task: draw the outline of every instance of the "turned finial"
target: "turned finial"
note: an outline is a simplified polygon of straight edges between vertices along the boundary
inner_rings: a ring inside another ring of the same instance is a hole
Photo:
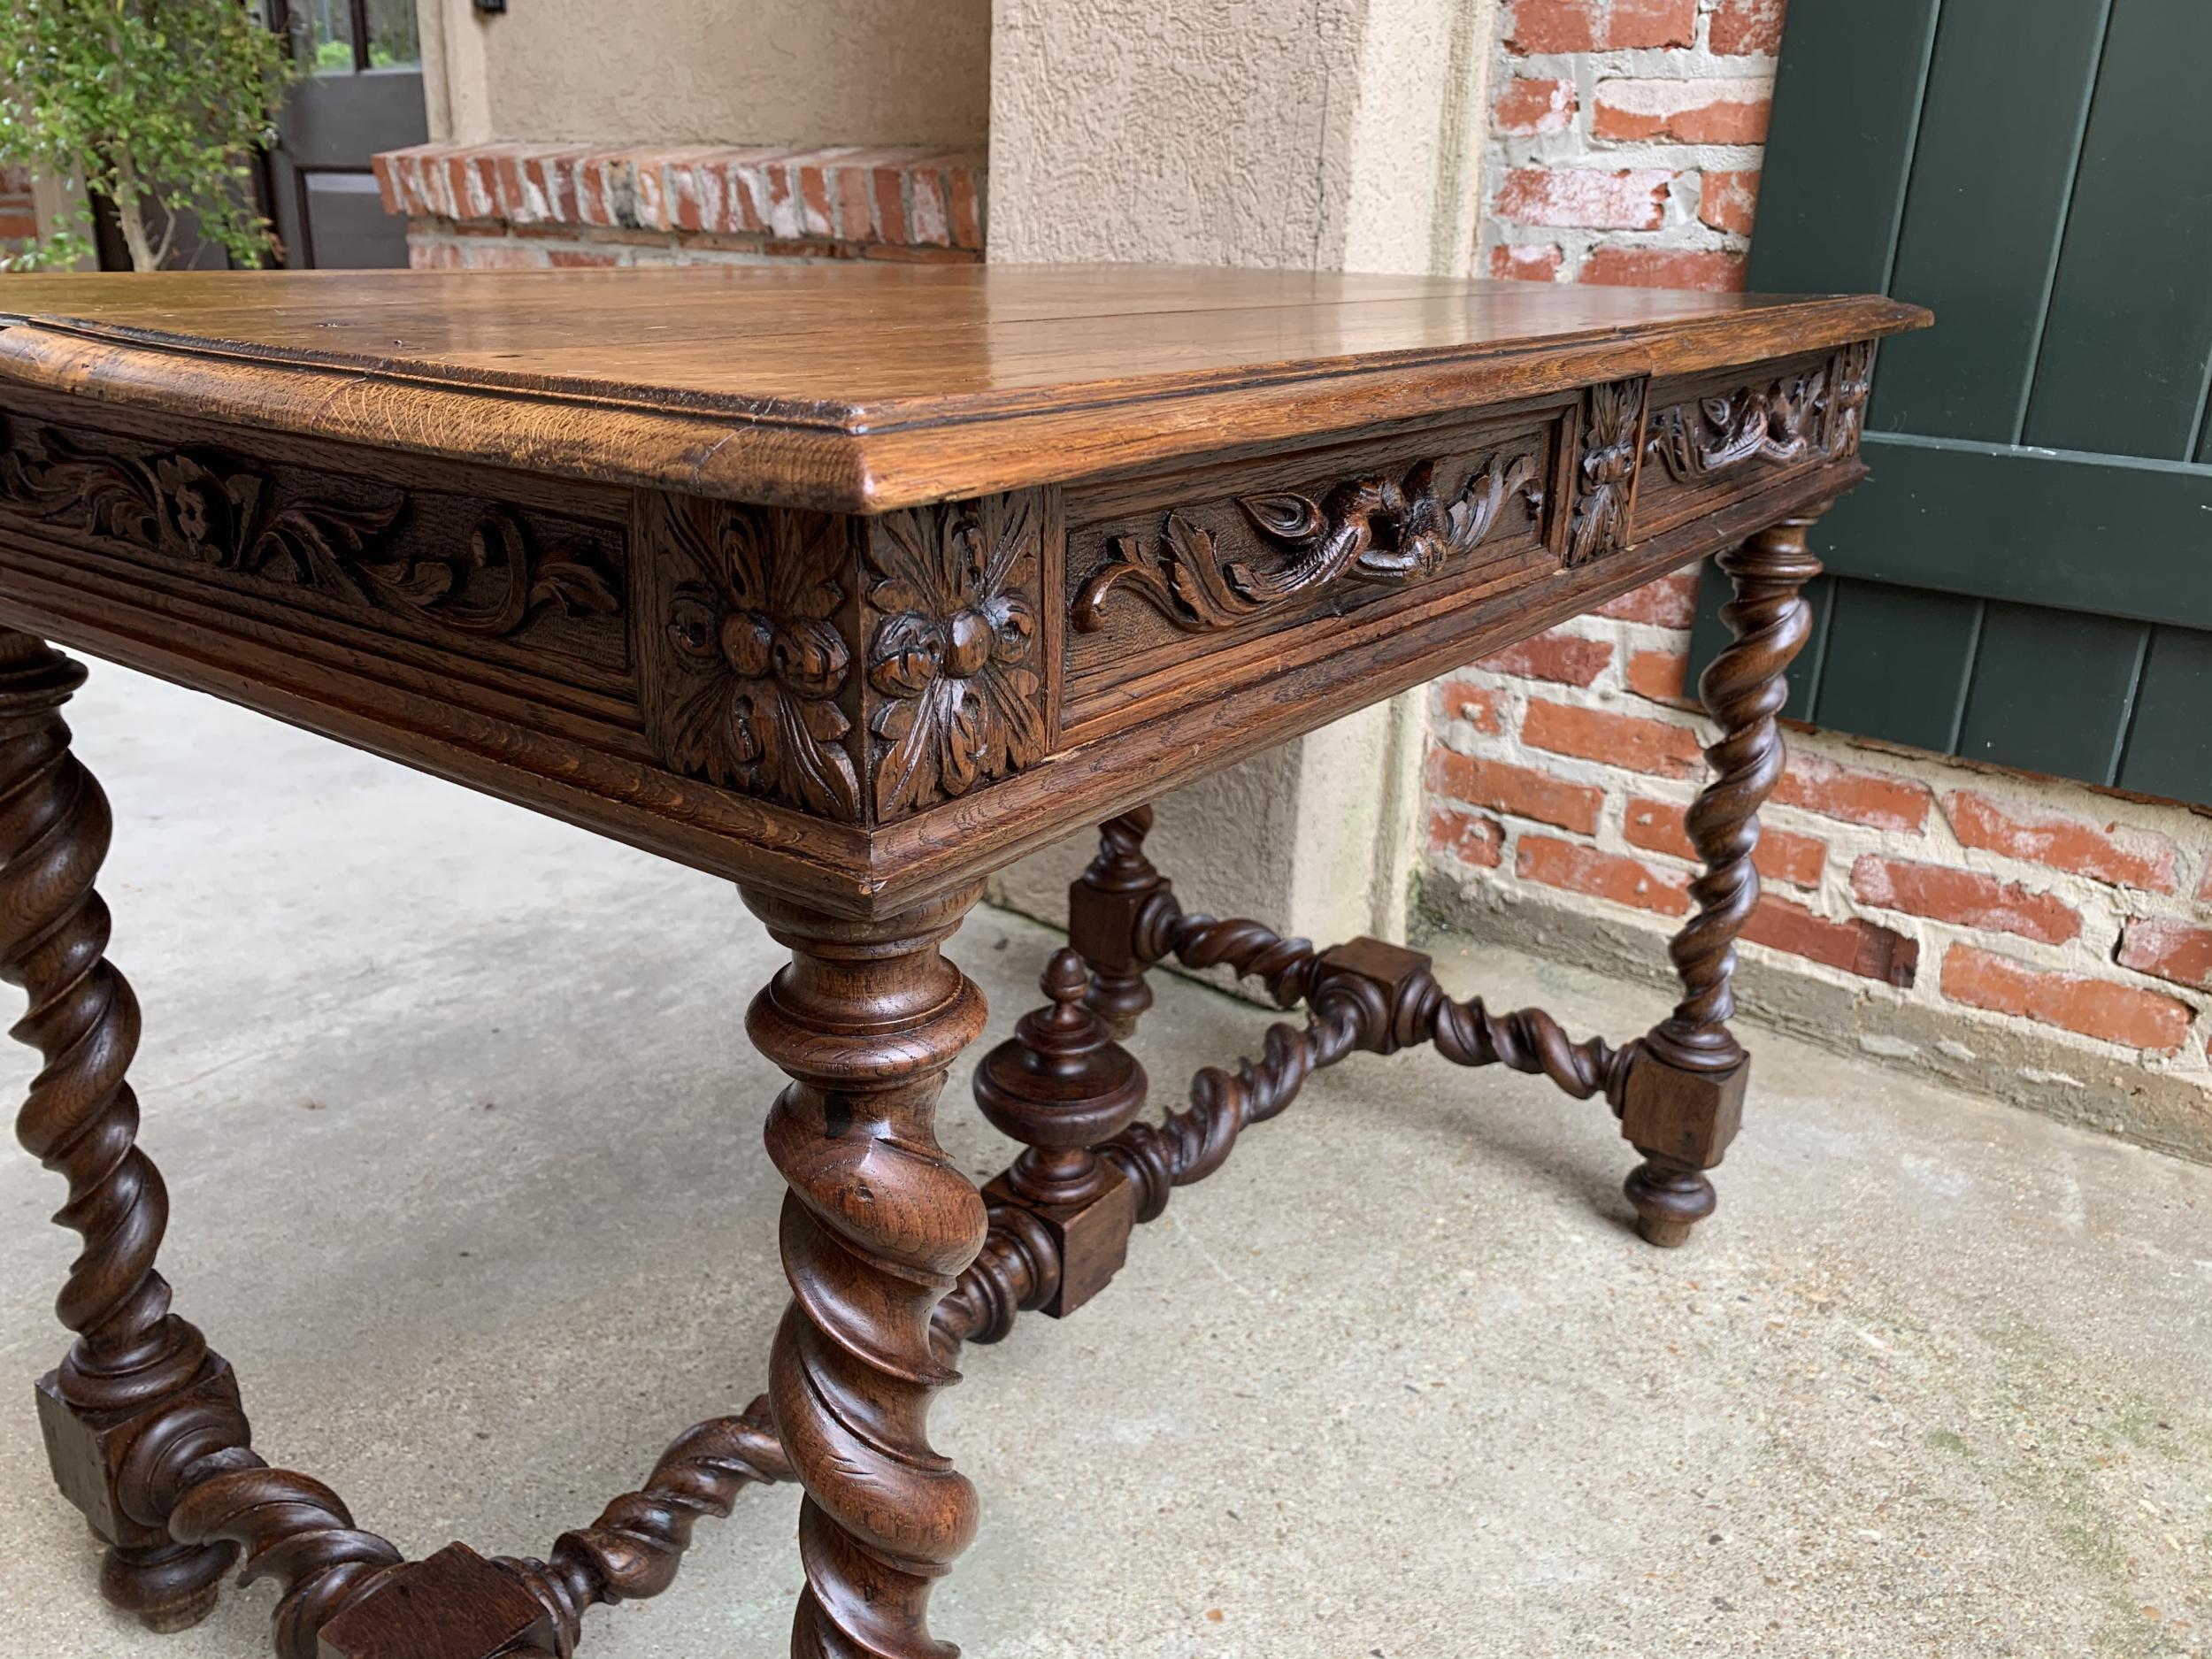
[[[1128,1126],[1143,1105],[1147,1085],[1143,1070],[1085,1002],[1090,979],[1083,959],[1072,948],[1056,951],[1039,981],[1048,1002],[1020,1018],[1014,1036],[987,1054],[975,1072],[974,1094],[989,1122],[1027,1148],[1009,1175],[1016,1193],[1036,1202],[1060,1205],[1084,1203],[1112,1179],[1112,1172],[1091,1149]]]

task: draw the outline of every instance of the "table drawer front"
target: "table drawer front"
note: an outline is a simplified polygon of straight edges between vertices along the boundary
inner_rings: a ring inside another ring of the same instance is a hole
[[[1064,578],[1066,626],[1062,725],[1077,727],[1101,706],[1124,707],[1149,687],[1180,678],[1196,660],[1218,681],[1268,672],[1282,638],[1369,612],[1490,589],[1501,581],[1558,565],[1565,527],[1563,486],[1575,407],[1556,404],[1454,426],[1067,493]]]
[[[1871,373],[1871,346],[1863,345],[1750,371],[1739,369],[1653,382],[1633,516],[1633,538],[1640,541],[1668,531],[1774,481],[1848,456],[1856,450]]]
[[[630,656],[624,530],[463,488],[431,488],[365,480],[346,472],[248,455],[240,442],[178,444],[0,412],[0,526],[15,526],[54,547],[81,547],[208,591],[209,598],[270,608],[303,633],[363,628],[607,690],[626,685]]]

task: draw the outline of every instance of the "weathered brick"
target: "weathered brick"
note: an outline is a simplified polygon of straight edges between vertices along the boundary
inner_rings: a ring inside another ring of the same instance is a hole
[[[1589,284],[1655,288],[1700,291],[1739,291],[1744,287],[1745,256],[1735,251],[1629,246],[1609,243],[1593,249],[1582,265],[1578,280]]]
[[[2078,911],[2051,894],[2036,892],[1975,871],[1869,854],[1855,861],[1851,879],[1853,895],[1865,903],[1981,930],[2002,932],[2050,944],[2066,943],[2080,934],[2082,924]]]
[[[564,225],[577,224],[580,219],[580,183],[577,170],[581,151],[566,150],[534,158],[525,170],[526,182],[536,181],[543,191],[546,204],[543,217],[549,221]]]
[[[1752,145],[1764,143],[1771,105],[1772,84],[1768,80],[1714,78],[1690,80],[1618,78],[1601,81],[1593,102],[1592,132],[1601,140]]]
[[[1571,125],[1578,106],[1573,81],[1568,80],[1538,77],[1515,77],[1505,80],[1494,99],[1492,131],[1499,134],[1529,136],[1564,130]]]
[[[763,233],[769,229],[770,192],[768,175],[772,153],[757,150],[741,151],[732,157],[725,166],[725,216],[729,231]]]
[[[950,245],[950,233],[948,209],[941,175],[932,170],[918,168],[910,173],[909,180],[910,221],[913,241],[924,245]]]
[[[2101,826],[2023,806],[2010,805],[1974,791],[1958,791],[1944,796],[1943,808],[1955,833],[1964,845],[2090,877],[2108,883],[2162,893],[2175,892],[2178,880],[2177,848],[2165,837],[2115,824]]]
[[[1824,872],[1828,849],[1817,837],[1763,826],[1754,859],[1755,866],[1763,876],[1801,887],[1817,887]],[[1633,846],[1694,861],[1699,856],[1686,830],[1684,806],[1639,795],[1628,799],[1624,812],[1624,837]]]
[[[2126,921],[2115,959],[2120,965],[2195,989],[2212,990],[2212,929],[2172,918],[2139,917]]]
[[[1658,869],[1633,859],[1544,836],[1524,833],[1517,842],[1516,872],[1519,878],[1609,900],[1616,903],[1669,916],[1685,915],[1692,906],[1686,890],[1689,877],[1686,872]]]
[[[2193,1011],[2179,999],[2083,973],[2040,968],[1962,943],[1954,943],[1946,953],[1941,979],[1942,993],[1955,1002],[2023,1018],[2126,1047],[2162,1053],[2176,1051],[2186,1039]]]
[[[1485,757],[1471,757],[1438,746],[1430,749],[1428,786],[1436,795],[1587,834],[1594,834],[1604,794],[1597,787],[1568,782],[1540,770]]]
[[[661,213],[671,229],[716,234],[726,230],[726,171],[730,152],[726,150],[701,149],[669,154],[657,170],[660,178]]]
[[[1770,55],[1778,52],[1784,31],[1786,0],[1719,0],[1710,21],[1709,40],[1712,52],[1722,56]]]
[[[1737,170],[1707,170],[1701,176],[1699,212],[1701,221],[1716,229],[1747,235],[1753,233],[1761,173],[1760,169]]]
[[[821,169],[825,183],[831,236],[849,240],[865,240],[873,235],[873,215],[867,167],[856,164],[864,152],[842,150],[831,160],[826,160]]]
[[[1903,779],[1846,768],[1819,757],[1793,753],[1771,797],[1776,803],[1874,828],[1914,833],[1924,831],[1933,803],[1932,792],[1924,786]]]
[[[409,208],[396,174],[396,155],[387,152],[373,156],[373,172],[377,182],[383,211],[388,214],[397,215],[408,211]],[[0,215],[0,236],[15,236],[27,234],[8,228],[9,216]],[[35,234],[35,226],[30,234]]]
[[[1478,732],[1492,735],[1501,735],[1504,729],[1502,695],[1494,688],[1472,685],[1466,681],[1447,680],[1441,686],[1440,693],[1444,718],[1467,720]]]
[[[1556,280],[1563,264],[1563,250],[1555,244],[1500,244],[1489,250],[1488,272],[1493,279],[1549,282]]]
[[[1686,684],[1688,660],[1687,651],[1666,650],[1642,650],[1632,652],[1624,672],[1626,685],[1640,695],[1663,703],[1685,705],[1694,704],[1695,699]]]
[[[981,250],[985,244],[980,170],[972,166],[960,166],[949,169],[946,175],[949,195],[949,211],[953,244],[963,249]]]
[[[1498,192],[1496,216],[1509,222],[1553,227],[1651,230],[1662,226],[1669,190],[1677,174],[1668,169],[1524,166],[1508,172]]]
[[[468,218],[501,218],[497,147],[474,153],[469,159],[466,170],[468,184]]]
[[[531,147],[511,144],[495,147],[491,152],[496,190],[496,213],[501,219],[512,221],[526,212],[526,193],[523,178],[523,165]]]
[[[1482,815],[1462,811],[1441,803],[1432,803],[1429,818],[1429,843],[1432,851],[1471,866],[1494,868],[1501,864],[1503,833],[1501,825]]]
[[[1506,43],[1508,51],[1522,54],[1627,49],[1686,47],[1694,43],[1697,0],[1512,0],[1510,32]]]
[[[835,234],[827,175],[823,166],[808,165],[795,168],[795,191],[798,203],[802,234],[810,237],[828,238]]]
[[[1555,753],[1598,761],[1635,771],[1671,777],[1688,777],[1701,769],[1702,757],[1697,733],[1689,727],[1641,717],[1532,699],[1523,716],[1522,734],[1526,744]]]
[[[2195,895],[2195,902],[2200,905],[2212,907],[2212,856],[2206,858],[2203,874]]]
[[[904,244],[911,241],[906,202],[906,174],[895,167],[878,168],[873,176],[872,188],[879,238],[887,243]]]
[[[1694,623],[1698,580],[1695,569],[1673,572],[1617,597],[1600,606],[1594,614],[1605,618],[1686,630]]]
[[[1745,928],[1743,938],[1748,941],[1902,988],[1910,988],[1916,976],[1918,949],[1916,941],[1895,931],[1855,917],[1839,920],[1820,917],[1800,904],[1771,895],[1762,895]]]
[[[1609,642],[1586,638],[1555,629],[1525,641],[1481,659],[1476,665],[1486,671],[1586,687],[1594,683],[1612,659],[1614,648]]]
[[[547,250],[546,261],[554,268],[605,268],[616,266],[620,263],[620,254],[612,249],[557,249]]]

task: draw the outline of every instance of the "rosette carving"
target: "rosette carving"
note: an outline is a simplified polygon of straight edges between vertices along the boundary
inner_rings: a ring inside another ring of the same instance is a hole
[[[1037,632],[1042,503],[1036,491],[1017,493],[888,514],[871,526],[866,551],[869,608],[877,619],[868,649],[869,687],[883,699],[870,720],[874,808],[879,821],[966,794],[979,783],[1009,775],[1041,757],[1048,745]]]
[[[656,602],[648,653],[647,699],[649,726],[664,761],[674,770],[844,821],[860,818],[860,792],[848,740],[853,721],[845,706],[853,656],[844,631],[846,520],[826,515],[655,495],[644,539],[664,590]]]

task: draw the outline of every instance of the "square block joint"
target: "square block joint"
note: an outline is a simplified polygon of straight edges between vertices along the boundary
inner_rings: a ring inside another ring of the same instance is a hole
[[[1038,1217],[1053,1235],[1059,1248],[1062,1268],[1058,1287],[1040,1310],[1055,1318],[1063,1318],[1094,1297],[1110,1283],[1125,1262],[1128,1240],[1135,1225],[1136,1189],[1117,1167],[1106,1165],[1109,1184],[1094,1198],[1078,1205],[1042,1205],[1017,1194],[1002,1174],[983,1189],[987,1203],[1018,1206]]]
[[[1171,885],[1164,877],[1155,884],[1137,890],[1110,890],[1094,887],[1079,879],[1069,888],[1069,941],[1094,971],[1122,975],[1139,973],[1153,964],[1138,957],[1134,948],[1137,917],[1155,893],[1168,889]]]
[[[556,1633],[550,1614],[512,1578],[457,1541],[426,1558],[399,1568],[326,1624],[319,1636],[319,1659],[494,1659],[519,1653],[556,1651]]]
[[[1698,1170],[1717,1167],[1740,1127],[1750,1063],[1747,1056],[1726,1072],[1707,1073],[1680,1069],[1640,1049],[1632,1062],[1624,1087],[1621,1127],[1623,1137],[1643,1153]]]
[[[150,1422],[177,1406],[203,1400],[237,1408],[241,1396],[234,1373],[222,1356],[210,1352],[196,1378],[183,1389],[134,1411],[81,1414],[61,1393],[59,1371],[45,1374],[35,1385],[38,1413],[53,1479],[64,1496],[82,1512],[93,1531],[105,1541],[127,1548],[156,1548],[172,1542],[165,1528],[147,1526],[122,1512],[116,1488],[119,1472],[139,1435]]]
[[[1371,987],[1386,1018],[1383,1027],[1371,1033],[1362,1047],[1380,1054],[1394,1054],[1411,1035],[1396,1027],[1394,1011],[1402,1009],[1405,987],[1431,975],[1432,964],[1429,955],[1368,936],[1362,936],[1331,948],[1320,956],[1315,989],[1309,996],[1309,1006],[1313,1005],[1329,981],[1354,980]]]

